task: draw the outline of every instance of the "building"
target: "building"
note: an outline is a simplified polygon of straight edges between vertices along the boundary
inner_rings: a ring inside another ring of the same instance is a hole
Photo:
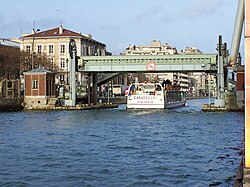
[[[1,99],[6,98],[11,99],[9,98],[17,99],[15,98],[20,98],[20,81],[19,77],[20,65],[19,63],[20,55],[19,43],[11,40],[9,39],[0,38],[0,90],[0,97]]]
[[[180,54],[202,54],[201,50],[197,48],[193,47],[186,47],[186,49],[182,50],[181,50]]]
[[[18,48],[19,50],[20,46],[20,43],[17,41],[15,40],[14,42],[14,39],[8,39],[0,38],[0,44],[1,46],[5,46],[14,48]]]
[[[52,72],[43,68],[44,67],[38,67],[40,68],[33,69],[24,73],[25,77],[25,99],[24,97],[25,108],[29,109],[29,107],[36,108],[44,108],[49,103],[50,99],[54,98],[56,97],[55,88],[55,73]],[[55,100],[56,102],[56,99],[52,99]]]
[[[152,45],[147,45],[143,46],[143,45],[138,46],[134,45],[133,46],[129,45],[126,49],[126,53],[125,51],[124,55],[164,55],[173,54],[177,54],[177,49],[166,43],[165,44],[161,44],[161,42],[157,40],[153,40],[151,44]]]
[[[34,56],[33,54],[42,56],[46,58],[48,62],[47,66],[53,68],[48,68],[56,73],[55,81],[58,86],[66,86],[66,90],[68,89],[69,77],[70,60],[69,49],[69,43],[70,39],[74,39],[76,43],[77,49],[77,56],[104,56],[109,53],[107,53],[105,44],[93,39],[91,34],[84,34],[66,29],[62,26],[44,31],[35,32],[34,28],[32,34],[24,34],[20,39],[20,50],[30,53],[31,55],[25,59],[27,62],[31,62],[31,69],[37,68],[40,65],[34,63]],[[77,86],[81,93],[86,93],[85,89],[87,84],[86,75],[78,72],[77,75]]]

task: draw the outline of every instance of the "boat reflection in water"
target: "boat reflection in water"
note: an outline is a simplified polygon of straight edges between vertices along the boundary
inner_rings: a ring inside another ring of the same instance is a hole
[[[175,86],[167,85],[162,86],[160,83],[134,83],[129,86],[129,89],[127,99],[127,108],[130,109],[141,109],[145,108],[145,109],[149,108],[166,109],[167,109],[184,106],[186,105],[186,101],[182,97],[182,92],[179,87]]]

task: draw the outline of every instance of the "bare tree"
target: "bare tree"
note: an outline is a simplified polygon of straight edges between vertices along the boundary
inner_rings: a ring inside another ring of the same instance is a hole
[[[27,52],[21,52],[20,60],[21,70],[23,72],[31,70],[33,66],[33,69],[38,68],[40,65],[47,69],[52,71],[56,71],[58,68],[58,67],[54,65],[53,61],[51,61],[49,57],[44,53],[40,54],[34,53],[33,55]]]
[[[9,78],[16,78],[19,76],[20,68],[20,52],[19,48],[17,48],[6,46],[0,45],[0,77]]]

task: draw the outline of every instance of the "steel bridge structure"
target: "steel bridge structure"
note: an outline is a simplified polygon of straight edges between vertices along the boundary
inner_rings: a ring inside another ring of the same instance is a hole
[[[185,54],[185,55],[176,54],[174,55],[147,55],[143,56],[139,55],[133,56],[127,56],[123,55],[117,56],[81,56],[78,60],[78,71],[83,72],[107,73],[138,72],[208,72],[217,70],[217,61],[216,54],[195,54],[189,55]]]
[[[78,58],[77,65],[77,71],[88,74],[88,103],[97,103],[97,87],[112,79],[114,77],[116,77],[124,73],[144,72],[145,73],[171,72],[202,72],[213,73],[217,72],[217,54],[187,54],[183,55],[179,54],[173,55],[145,55],[127,56],[123,55],[117,56],[82,56]],[[97,80],[97,73],[109,73],[109,75],[101,80]],[[92,91],[90,88],[92,83]]]

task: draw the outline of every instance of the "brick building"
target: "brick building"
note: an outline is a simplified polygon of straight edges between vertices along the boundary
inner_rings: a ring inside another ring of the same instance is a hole
[[[33,107],[37,108],[46,106],[51,98],[55,98],[56,97],[55,92],[55,73],[52,72],[43,68],[44,67],[40,67],[24,73],[25,77],[25,99],[24,97],[25,108]]]

